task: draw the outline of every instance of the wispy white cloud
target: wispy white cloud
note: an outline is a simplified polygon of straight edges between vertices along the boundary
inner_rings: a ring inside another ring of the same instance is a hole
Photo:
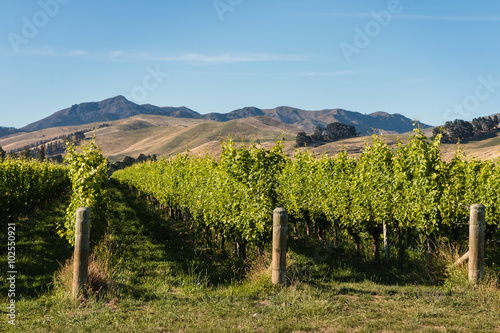
[[[19,55],[24,56],[42,56],[57,55],[57,52],[53,49],[49,47],[32,48],[28,47],[20,50]]]
[[[108,56],[111,58],[119,57],[124,55],[125,54],[121,51],[117,50],[113,51],[112,51],[108,53]]]
[[[415,15],[401,14],[399,15],[393,15],[393,18],[405,19],[422,20],[450,21],[500,21],[500,16],[453,16],[431,15]],[[337,17],[347,17],[356,18],[358,17],[365,18],[363,17],[372,18],[378,14],[366,13],[319,13],[314,15],[320,16]]]
[[[404,85],[424,84],[429,82],[429,79],[421,77],[410,77],[408,78],[404,78],[393,80],[387,80],[383,79],[377,80],[378,83],[383,84]]]
[[[453,21],[500,21],[500,16],[488,16],[490,17],[482,16],[443,16],[423,15],[396,15],[395,18],[413,19],[420,20],[430,20]]]
[[[343,76],[347,76],[356,75],[361,73],[360,71],[350,70],[341,70],[337,71],[333,71],[315,72],[300,72],[295,74],[295,76],[308,77],[326,77]]]
[[[216,55],[207,55],[196,53],[188,53],[172,56],[153,55],[148,53],[128,53],[120,51],[114,51],[109,54],[109,58],[118,58],[138,60],[164,62],[192,62],[206,64],[228,64],[233,63],[256,62],[285,61],[304,61],[310,57],[306,55],[285,55],[262,53],[232,54],[228,53]]]
[[[402,80],[397,83],[406,84],[419,84],[427,82],[427,79],[423,78],[409,78]]]
[[[21,55],[28,56],[47,56],[70,57],[88,57],[112,60],[133,61],[173,62],[188,62],[198,64],[212,65],[223,64],[261,62],[284,61],[296,62],[305,61],[312,59],[312,55],[298,54],[282,54],[260,53],[237,53],[239,54],[228,53],[209,55],[198,53],[186,53],[175,55],[161,55],[144,52],[128,52],[120,50],[114,50],[107,52],[92,52],[84,50],[74,50],[63,52],[56,51],[51,48],[46,47],[44,48],[24,48]],[[3,54],[0,51],[0,56]]]
[[[90,54],[86,51],[82,50],[74,50],[69,53],[70,56],[84,56]]]
[[[259,53],[261,54],[255,53],[257,54],[228,54],[214,55],[210,56],[198,54],[187,54],[176,57],[157,58],[159,60],[163,59],[166,61],[192,61],[206,63],[231,63],[254,62],[286,61],[304,61],[307,57],[303,55],[282,55]]]

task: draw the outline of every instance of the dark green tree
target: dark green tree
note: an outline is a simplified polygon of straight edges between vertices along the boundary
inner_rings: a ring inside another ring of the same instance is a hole
[[[438,134],[442,133],[443,130],[441,126],[437,126],[439,127],[434,127],[432,133],[432,138],[435,138]]]
[[[143,162],[147,161],[148,159],[149,158],[145,155],[141,153],[136,160],[136,162],[140,163]]]
[[[127,156],[123,159],[123,163],[125,167],[128,167],[134,164],[136,161],[133,157],[129,156]]]
[[[354,126],[345,124],[339,122],[335,122],[327,125],[326,129],[327,133],[327,136],[330,141],[334,141],[338,140],[357,136],[358,134]]]
[[[85,139],[85,135],[84,132],[83,132],[79,131],[81,132],[76,132],[74,135],[74,140],[78,142],[83,140]]]
[[[480,118],[474,118],[472,121],[473,128],[475,133],[479,132],[479,131],[483,130],[483,126],[482,122]]]
[[[496,125],[493,119],[489,117],[481,117],[480,120],[482,125],[482,129],[488,131],[494,128]]]
[[[299,132],[296,137],[296,147],[304,147],[308,145],[313,142],[312,138],[309,136],[304,132]]]
[[[25,159],[28,160],[33,158],[31,151],[28,147],[29,146],[25,146],[21,152],[20,155],[20,157]]]
[[[42,145],[39,149],[37,155],[37,160],[41,162],[43,162],[44,161],[46,156],[46,152],[45,145]]]
[[[53,161],[57,163],[61,163],[60,164],[64,162],[64,160],[61,154],[59,154],[53,157],[52,158]]]
[[[447,121],[443,128],[444,135],[451,140],[459,140],[474,137],[474,128],[472,123],[459,119],[452,121]]]
[[[323,134],[325,130],[321,127],[320,126],[316,126],[312,135],[311,136],[312,140],[315,141],[322,141],[324,140],[324,136]]]
[[[53,151],[52,143],[48,143],[46,147],[46,153],[48,156],[52,155]]]

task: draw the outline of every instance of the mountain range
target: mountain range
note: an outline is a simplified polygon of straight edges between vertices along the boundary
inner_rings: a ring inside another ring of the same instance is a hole
[[[57,112],[45,118],[20,128],[19,131],[30,132],[54,127],[83,125],[98,122],[106,122],[119,120],[139,115],[156,115],[180,118],[186,118],[206,120],[220,122],[225,122],[237,119],[256,117],[267,117],[288,125],[292,125],[306,132],[312,132],[316,126],[324,127],[328,124],[334,122],[341,122],[353,126],[363,135],[371,134],[375,131],[382,133],[402,133],[413,130],[412,120],[400,114],[391,114],[384,112],[378,112],[367,114],[341,109],[328,109],[317,111],[308,111],[286,106],[282,106],[271,109],[261,109],[254,107],[246,107],[226,113],[217,113],[201,114],[186,107],[160,107],[149,104],[140,105],[132,102],[121,95],[98,102],[92,102],[77,104]]]
[[[325,126],[329,123],[337,121],[352,125],[363,135],[377,131],[384,134],[381,138],[392,148],[396,148],[401,139],[405,143],[411,137],[413,128],[411,120],[399,114],[390,114],[383,112],[366,114],[340,109],[332,109],[316,111],[307,111],[290,107],[279,107],[272,109],[261,109],[254,107],[247,107],[227,113],[201,114],[186,107],[160,107],[148,104],[138,105],[120,96],[97,102],[76,104],[20,129],[0,127],[0,146],[7,152],[21,151],[25,146],[35,149],[41,145],[51,146],[58,145],[61,149],[51,155],[53,156],[64,152],[64,139],[78,132],[84,133],[86,141],[95,135],[104,155],[111,161],[121,160],[126,156],[136,157],[141,154],[163,156],[171,156],[188,151],[193,154],[210,154],[216,157],[221,153],[221,139],[233,138],[237,142],[258,142],[267,148],[273,147],[277,140],[283,140],[286,154],[293,156],[295,149],[295,138],[299,132],[312,132],[316,126]],[[500,154],[500,130],[459,146],[463,152],[479,159],[496,160]],[[357,137],[335,142],[311,145],[308,149],[316,155],[327,154],[331,156],[345,150],[354,156],[359,155],[369,137]],[[451,160],[459,147],[453,143],[441,145],[444,159]],[[423,129],[427,136],[432,136],[432,128]]]

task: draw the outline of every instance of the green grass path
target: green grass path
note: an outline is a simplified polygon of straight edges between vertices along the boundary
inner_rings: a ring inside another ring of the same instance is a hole
[[[443,284],[420,283],[395,267],[350,260],[340,249],[318,255],[318,246],[300,239],[290,240],[288,276],[291,284],[286,287],[275,287],[270,284],[269,262],[259,263],[251,261],[243,279],[241,272],[234,272],[218,262],[228,263],[231,259],[216,253],[205,253],[191,243],[180,226],[172,223],[126,187],[113,183],[111,189],[112,205],[109,230],[103,241],[94,251],[105,270],[104,274],[111,278],[111,291],[92,295],[85,304],[70,299],[67,285],[68,275],[59,274],[62,280],[54,285],[53,278],[62,263],[71,256],[72,248],[54,233],[55,224],[62,221],[67,199],[63,198],[26,220],[20,221],[18,230],[19,292],[16,305],[17,314],[15,327],[7,323],[5,277],[2,277],[1,298],[3,317],[0,323],[0,331],[13,332],[415,332],[498,332],[500,328],[500,291],[491,281],[473,288],[467,285],[464,270],[457,270]],[[5,266],[6,261],[3,257],[0,264]]]

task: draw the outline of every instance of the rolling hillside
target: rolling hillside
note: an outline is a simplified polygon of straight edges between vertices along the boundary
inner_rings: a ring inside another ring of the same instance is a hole
[[[363,135],[371,134],[374,130],[380,133],[394,134],[397,133],[404,133],[412,130],[414,121],[399,114],[389,114],[385,112],[377,112],[370,114],[362,114],[358,112],[349,111],[341,109],[330,109],[318,111],[307,111],[289,107],[284,106],[271,109],[260,109],[252,107],[233,111],[226,114],[213,113],[206,116],[209,120],[224,121],[249,117],[262,116],[277,120],[286,124],[294,125],[307,132],[313,132],[316,126],[325,127],[328,123],[339,122],[353,126]],[[427,125],[422,126],[427,127]]]
[[[382,112],[373,113],[368,115],[339,109],[316,111],[308,111],[287,107],[280,107],[273,109],[244,108],[224,114],[214,113],[203,115],[185,107],[158,107],[151,105],[137,105],[120,96],[100,102],[83,103],[61,111],[21,129],[5,128],[4,136],[0,136],[0,147],[7,151],[19,150],[26,146],[62,141],[61,136],[67,136],[82,131],[88,140],[94,133],[104,153],[112,161],[119,160],[126,156],[136,157],[140,154],[166,156],[189,151],[194,154],[210,153],[216,156],[220,154],[220,140],[231,137],[238,142],[249,142],[253,140],[270,147],[283,135],[286,151],[289,155],[293,155],[296,135],[301,131],[312,132],[317,125],[324,126],[329,123],[337,121],[354,125],[358,131],[372,132],[374,129],[383,134],[382,138],[392,147],[396,147],[398,139],[406,140],[411,135],[412,121],[404,116]],[[500,150],[500,133],[496,132],[460,145],[466,154],[481,159],[498,159]],[[354,155],[361,153],[365,142],[371,138],[365,136],[309,147],[317,156],[325,153],[332,155],[344,149]],[[458,147],[456,144],[443,144],[442,149],[445,159],[450,160]],[[424,130],[429,137],[433,131],[431,127]]]
[[[238,142],[249,142],[254,140],[266,147],[271,147],[282,135],[285,139],[284,143],[287,154],[294,155],[295,137],[301,128],[283,123],[277,120],[262,116],[230,120],[226,122],[219,122],[202,119],[181,118],[152,115],[138,115],[129,118],[106,123],[111,126],[97,128],[104,123],[95,123],[77,126],[56,127],[27,133],[23,132],[0,138],[0,146],[7,151],[19,149],[31,144],[84,130],[87,139],[95,134],[104,154],[108,156],[111,161],[121,160],[126,156],[136,157],[140,154],[166,156],[182,153],[188,150],[194,154],[200,154],[209,153],[215,156],[220,155],[220,140],[231,137]],[[500,150],[500,132],[496,132],[481,140],[471,141],[461,145],[463,151],[468,155],[481,159],[498,159]],[[333,155],[345,148],[351,156],[360,154],[366,141],[371,141],[370,137],[365,136],[338,141],[308,148],[318,156],[325,153]],[[401,134],[385,134],[381,138],[395,149],[399,139],[406,141],[410,136],[412,132]],[[445,159],[450,160],[458,147],[456,144],[443,144],[442,149]]]
[[[160,107],[148,104],[140,105],[133,103],[121,95],[98,102],[80,103],[59,111],[45,118],[30,124],[20,129],[27,132],[62,126],[74,126],[99,122],[107,122],[119,120],[139,115],[158,115],[181,118],[201,119],[219,122],[227,122],[232,120],[250,118],[261,116],[276,120],[282,123],[294,126],[306,132],[313,132],[316,126],[324,127],[328,124],[334,122],[341,122],[355,127],[357,131],[364,135],[370,134],[374,131],[381,133],[403,133],[413,129],[412,120],[399,114],[390,114],[383,112],[378,112],[367,114],[339,109],[329,109],[317,111],[307,111],[291,107],[282,106],[272,109],[261,109],[253,107],[247,107],[226,113],[213,113],[202,115],[197,112],[185,107]]]
[[[219,147],[221,138],[233,137],[237,141],[243,141],[247,142],[254,140],[276,142],[282,134],[288,142],[293,142],[300,129],[265,117],[238,119],[226,122],[207,121],[202,119],[180,118],[152,115],[138,115],[129,118],[111,122],[107,122],[110,126],[98,128],[103,123],[95,123],[77,126],[68,126],[56,127],[27,133],[23,132],[0,138],[0,146],[7,151],[19,149],[31,144],[81,131],[85,132],[86,138],[90,138],[95,132],[98,142],[102,147],[103,153],[113,161],[128,156],[137,156],[142,153],[146,154],[156,154],[160,156],[182,153],[187,150],[198,151],[205,151],[200,147]],[[217,154],[216,148],[213,153]]]
[[[48,128],[64,126],[71,126],[101,122],[108,122],[123,119],[142,114],[160,115],[184,118],[200,118],[199,114],[187,108],[183,107],[176,108],[170,107],[162,108],[148,104],[142,105],[138,105],[121,96],[116,97],[97,102],[81,103],[59,111],[43,119],[21,128],[20,131],[34,131]]]

